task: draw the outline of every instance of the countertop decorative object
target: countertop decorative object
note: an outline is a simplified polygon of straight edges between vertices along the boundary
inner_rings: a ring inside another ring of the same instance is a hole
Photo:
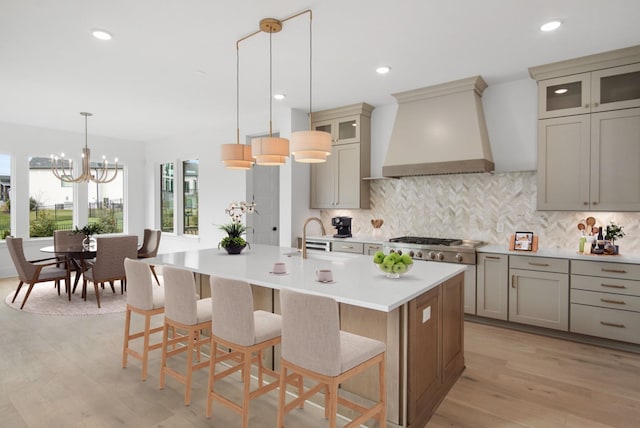
[[[247,227],[242,222],[242,216],[246,213],[257,212],[255,209],[256,203],[240,202],[231,202],[225,211],[231,218],[231,222],[220,226],[219,229],[224,231],[227,233],[227,237],[223,238],[218,245],[226,250],[228,254],[240,254],[242,251],[248,244],[242,236],[246,233]]]

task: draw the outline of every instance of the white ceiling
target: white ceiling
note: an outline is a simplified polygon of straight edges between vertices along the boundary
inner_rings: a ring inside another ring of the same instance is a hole
[[[0,121],[83,133],[84,126],[80,111],[93,112],[88,133],[132,140],[150,141],[200,130],[212,130],[229,141],[235,138],[236,104],[236,40],[258,29],[260,18],[271,17],[282,19],[307,8],[313,9],[313,41],[314,111],[363,101],[375,105],[394,103],[393,93],[480,74],[491,85],[528,77],[528,67],[604,51],[640,44],[640,1],[636,0],[182,0],[0,0]],[[286,22],[282,32],[273,35],[273,92],[287,93],[285,101],[274,101],[274,119],[282,106],[308,110],[309,20],[305,15]],[[240,44],[240,131],[269,129],[268,35],[262,32]],[[541,33],[537,27],[551,19],[561,19],[565,24],[554,33]],[[110,42],[95,40],[89,32],[95,28],[108,29],[114,36]],[[393,71],[383,77],[373,71],[378,65],[390,65]]]

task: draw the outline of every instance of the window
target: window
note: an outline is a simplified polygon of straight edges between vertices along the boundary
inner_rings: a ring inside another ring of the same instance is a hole
[[[166,163],[160,165],[161,186],[160,201],[161,230],[164,232],[174,232],[174,163]]]
[[[10,166],[11,156],[4,154],[0,154],[0,239],[4,239],[11,234],[10,229],[10,210],[11,170]]]
[[[44,237],[53,236],[54,230],[71,230],[73,226],[73,187],[63,183],[51,173],[51,159],[47,157],[30,157],[29,162],[29,196],[30,218],[30,237]]]
[[[184,224],[184,234],[193,235],[198,235],[198,160],[189,160],[183,162],[183,184]]]
[[[89,202],[88,223],[98,223],[102,225],[102,233],[114,233],[123,232],[124,190],[124,171],[122,167],[118,165],[118,172],[116,178],[112,181],[108,183],[100,183],[88,182],[88,200]],[[92,162],[92,168],[96,168],[100,165]],[[108,173],[112,174],[112,170]]]

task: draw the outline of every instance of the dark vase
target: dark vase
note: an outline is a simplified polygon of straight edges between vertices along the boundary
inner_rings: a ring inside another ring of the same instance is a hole
[[[227,252],[229,254],[240,254],[246,246],[246,244],[244,245],[238,245],[223,247]]]

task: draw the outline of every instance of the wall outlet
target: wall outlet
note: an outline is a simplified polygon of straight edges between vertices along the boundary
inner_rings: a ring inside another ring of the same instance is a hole
[[[496,226],[496,230],[499,234],[500,233],[504,232],[504,223],[500,222],[498,222]]]
[[[431,317],[431,307],[429,306],[423,310],[422,318],[422,322],[424,323],[428,321]]]

